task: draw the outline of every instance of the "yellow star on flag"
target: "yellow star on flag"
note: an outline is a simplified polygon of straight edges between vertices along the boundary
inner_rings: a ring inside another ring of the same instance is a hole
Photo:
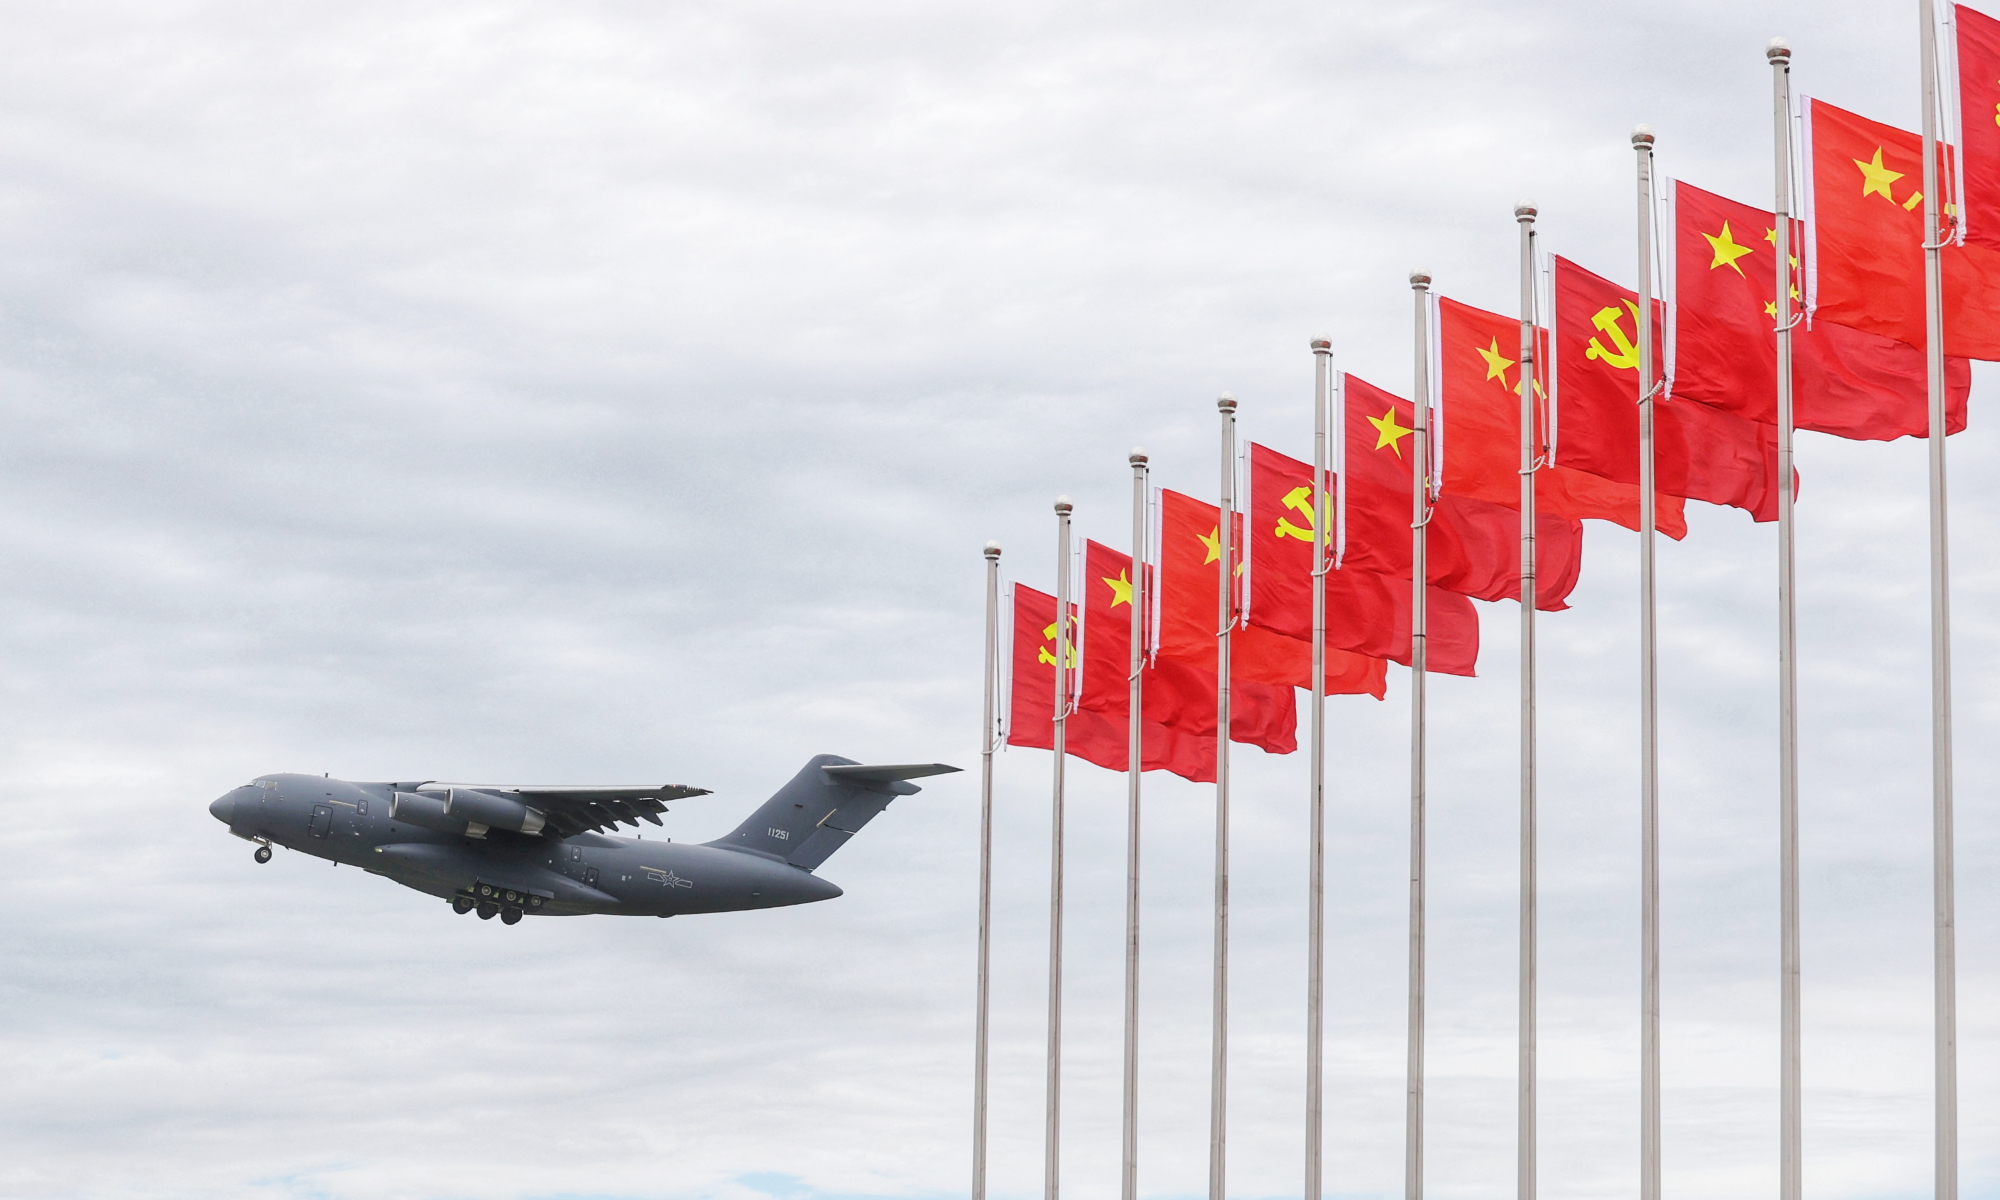
[[[1508,359],[1498,351],[1497,337],[1493,337],[1490,348],[1478,349],[1478,353],[1487,363],[1487,372],[1485,379],[1489,381],[1499,377],[1504,382],[1504,373],[1506,369],[1515,365],[1515,361]]]
[[[1115,607],[1121,604],[1131,604],[1133,587],[1126,570],[1121,570],[1119,578],[1106,577],[1101,580],[1111,588],[1113,598],[1110,606]]]
[[[1874,153],[1872,162],[1857,159],[1853,160],[1864,176],[1863,198],[1872,193],[1878,193],[1893,203],[1894,199],[1890,185],[1895,181],[1904,177],[1904,173],[1889,170],[1882,163],[1882,149],[1878,146]]]
[[[1208,535],[1198,535],[1199,540],[1203,543],[1207,551],[1204,564],[1218,561],[1221,556],[1219,529],[1219,525]]]
[[[1766,302],[1765,307],[1766,314],[1775,318],[1777,314],[1775,302]],[[1789,288],[1790,294],[1790,298],[1794,301],[1800,300],[1800,294],[1796,286]]]
[[[1776,244],[1775,231],[1774,227],[1767,230],[1765,240],[1773,245],[1774,249]],[[1789,255],[1791,269],[1797,269],[1799,266],[1799,259],[1796,254]]]
[[[1413,429],[1401,427],[1396,421],[1396,410],[1392,407],[1380,418],[1370,417],[1366,418],[1378,431],[1378,441],[1374,449],[1389,448],[1400,458],[1400,442],[1402,438],[1414,433]]]
[[[1711,269],[1727,266],[1743,277],[1744,273],[1737,260],[1753,252],[1753,247],[1740,245],[1734,241],[1729,223],[1725,221],[1719,236],[1705,234],[1701,235],[1710,243],[1713,253]]]

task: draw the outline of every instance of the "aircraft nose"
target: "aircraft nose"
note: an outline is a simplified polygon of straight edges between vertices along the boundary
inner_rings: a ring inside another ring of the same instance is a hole
[[[226,825],[232,823],[234,803],[234,794],[230,793],[218,798],[211,803],[208,810],[215,818]]]

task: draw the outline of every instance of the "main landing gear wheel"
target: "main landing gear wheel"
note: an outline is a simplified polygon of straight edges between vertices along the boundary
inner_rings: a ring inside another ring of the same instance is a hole
[[[253,857],[257,863],[266,863],[272,858],[272,849],[268,846],[260,846],[255,852]]]
[[[470,912],[475,905],[475,901],[470,897],[462,896],[457,896],[452,899],[451,904],[454,911],[461,915]]]
[[[477,907],[478,917],[483,920],[492,919],[498,911],[498,906],[489,902],[480,902]]]
[[[518,923],[524,917],[521,909],[510,907],[503,910],[502,917],[504,923],[511,926]]]

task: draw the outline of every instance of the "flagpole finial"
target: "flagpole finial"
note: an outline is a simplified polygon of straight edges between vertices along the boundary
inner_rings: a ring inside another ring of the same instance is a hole
[[[1424,290],[1428,288],[1432,280],[1430,273],[1426,270],[1420,269],[1410,271],[1409,280],[1413,289]]]
[[[1224,392],[1217,400],[1217,408],[1224,413],[1235,413],[1237,406],[1237,401],[1231,393]]]
[[[1635,127],[1631,136],[1632,144],[1637,148],[1641,147],[1649,148],[1654,144],[1655,138],[1654,132],[1650,125],[1641,123]]]
[[[1128,456],[1128,463],[1134,466],[1146,464],[1150,459],[1143,447],[1134,447]]]
[[[985,557],[990,560],[998,560],[1003,552],[1000,542],[990,539],[985,545],[983,552]]]
[[[1524,201],[1515,205],[1514,214],[1518,222],[1532,222],[1538,217],[1538,207],[1531,202]]]
[[[1330,353],[1331,343],[1329,337],[1319,336],[1311,340],[1311,349],[1316,353],[1323,354]]]
[[[1774,37],[1768,42],[1766,50],[1767,59],[1774,63],[1789,63],[1791,55],[1791,48],[1788,40],[1782,37]]]
[[[1073,511],[1073,504],[1068,496],[1060,496],[1055,500],[1054,509],[1057,514],[1063,516],[1070,515]]]

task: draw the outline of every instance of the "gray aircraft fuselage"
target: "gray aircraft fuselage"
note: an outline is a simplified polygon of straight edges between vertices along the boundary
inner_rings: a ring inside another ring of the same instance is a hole
[[[517,793],[533,816],[531,833],[473,825],[468,833],[452,833],[398,819],[398,804],[411,805],[421,784],[353,782],[298,774],[265,775],[216,799],[209,810],[238,836],[363,869],[452,902],[457,911],[504,916],[511,925],[523,915],[621,914],[659,917],[788,906],[838,897],[843,889],[813,874],[813,869],[894,797],[919,790],[902,779],[953,768],[863,766],[822,754],[731,834],[706,845],[608,836],[592,830],[559,835],[561,816],[529,789]],[[839,778],[826,767],[850,769]]]

